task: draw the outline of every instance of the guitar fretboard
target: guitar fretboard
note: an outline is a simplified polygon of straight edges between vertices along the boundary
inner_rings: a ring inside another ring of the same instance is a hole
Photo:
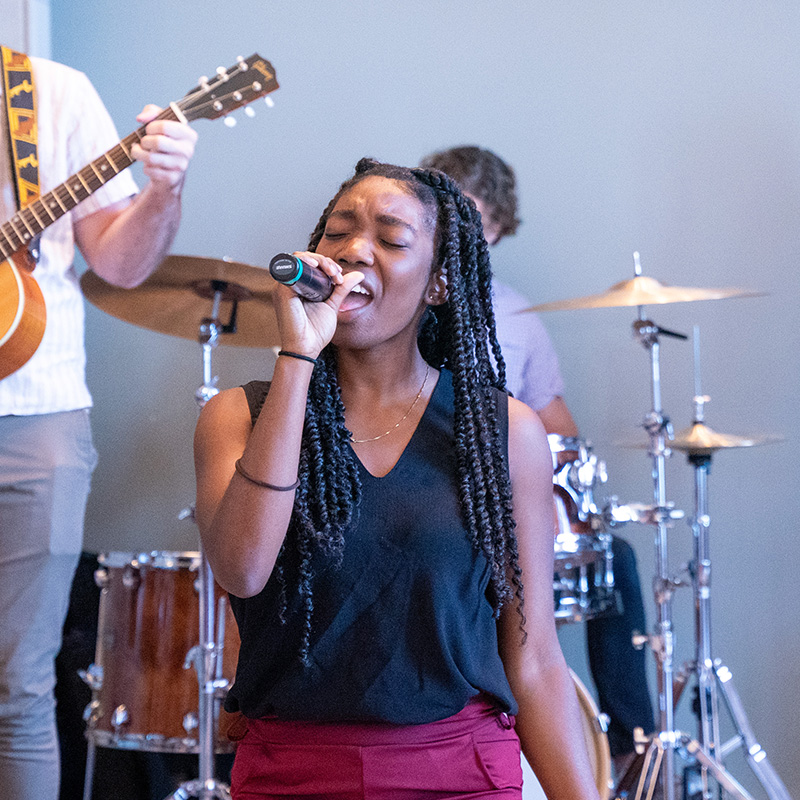
[[[144,137],[146,126],[142,126],[98,158],[80,170],[59,186],[21,210],[12,218],[0,226],[0,252],[5,260],[28,244],[46,228],[72,209],[133,163],[131,148]],[[168,107],[158,115],[157,119],[176,119],[176,114]]]

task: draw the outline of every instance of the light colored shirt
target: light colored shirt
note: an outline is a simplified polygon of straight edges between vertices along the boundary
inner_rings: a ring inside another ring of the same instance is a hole
[[[91,398],[85,381],[84,304],[73,262],[74,248],[73,224],[77,220],[136,193],[137,187],[129,171],[123,171],[68,213],[45,229],[40,242],[41,256],[33,274],[43,293],[47,315],[44,337],[36,352],[26,364],[0,382],[0,415],[31,415],[73,410],[91,406]],[[32,58],[36,98],[40,192],[44,195],[118,143],[119,137],[111,119],[93,86],[83,73],[47,60]],[[3,112],[0,124],[0,221],[9,220],[17,212],[9,155],[7,123]]]
[[[514,313],[530,306],[530,302],[510,287],[493,279],[493,300],[498,338],[507,369],[507,386],[514,396],[537,411],[545,407],[554,399],[564,395],[564,386],[557,357],[551,340],[541,320],[533,313]]]

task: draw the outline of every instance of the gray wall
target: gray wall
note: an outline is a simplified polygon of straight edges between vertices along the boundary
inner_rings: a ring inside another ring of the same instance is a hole
[[[46,57],[50,55],[50,0],[0,0],[0,35],[2,44],[37,56]]]
[[[144,102],[177,100],[203,74],[256,50],[274,62],[282,86],[274,107],[230,130],[219,123],[197,123],[200,140],[185,193],[185,217],[173,252],[218,257],[262,265],[277,251],[301,247],[325,202],[362,154],[408,164],[435,148],[472,141],[495,149],[517,167],[525,225],[497,250],[496,271],[536,302],[597,292],[632,275],[632,251],[639,249],[646,273],[675,286],[747,286],[768,293],[766,297],[648,308],[657,323],[688,333],[699,322],[709,425],[728,433],[768,432],[785,437],[781,444],[718,454],[710,479],[715,651],[731,667],[757,735],[789,788],[800,795],[800,667],[797,536],[798,239],[800,128],[799,6],[787,0],[755,3],[738,0],[553,2],[451,3],[443,0],[290,2],[138,2],[134,8],[96,0],[52,0],[53,56],[90,74],[124,136]],[[89,378],[96,402],[94,422],[100,458],[87,523],[87,547],[98,550],[196,549],[196,532],[176,514],[193,499],[191,440],[196,414],[192,394],[203,378],[197,344],[138,329],[90,309],[88,319]],[[633,436],[650,405],[648,354],[631,337],[632,308],[551,313],[544,318],[561,356],[569,403],[584,433],[608,463],[611,491],[627,501],[651,501],[650,463],[642,451],[622,449],[613,443]],[[664,405],[679,430],[689,424],[693,391],[691,344],[667,340],[662,345]],[[222,347],[214,359],[222,388],[271,373],[270,353]],[[678,507],[692,513],[692,473],[678,454],[668,463],[668,494]],[[692,657],[692,596],[683,588],[675,596],[678,661]],[[635,545],[647,595],[654,564],[652,529],[630,526],[624,535]],[[680,522],[669,536],[674,569],[691,556],[691,529]],[[581,625],[562,632],[570,663],[585,677]],[[760,791],[740,757],[731,758],[731,770],[758,795]],[[692,733],[695,727],[684,699],[677,721]]]

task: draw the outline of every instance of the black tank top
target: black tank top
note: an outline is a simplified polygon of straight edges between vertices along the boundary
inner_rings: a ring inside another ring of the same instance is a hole
[[[249,599],[231,598],[242,641],[235,681],[226,701],[226,708],[253,717],[276,715],[282,719],[336,721],[382,721],[400,724],[418,724],[440,720],[459,712],[476,693],[487,693],[502,711],[516,714],[516,707],[498,651],[496,623],[489,597],[490,565],[483,554],[476,552],[463,525],[457,496],[453,431],[453,389],[451,373],[443,369],[425,413],[399,461],[385,477],[375,478],[358,462],[362,484],[362,498],[353,523],[347,530],[340,564],[320,552],[315,556],[310,664],[305,667],[298,658],[303,615],[290,556],[283,558],[288,590],[285,624],[279,619],[280,587],[274,573],[261,593]],[[254,420],[259,412],[269,384],[254,381],[244,387]],[[507,449],[508,412],[506,395],[497,397],[501,436]]]

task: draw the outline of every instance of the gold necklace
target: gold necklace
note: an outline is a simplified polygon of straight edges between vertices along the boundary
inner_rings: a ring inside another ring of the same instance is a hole
[[[375,441],[384,437],[396,430],[408,417],[418,402],[424,390],[430,371],[430,365],[426,363],[426,371],[422,385],[411,405],[401,419],[391,428],[385,432],[377,436],[364,439],[356,439],[351,436],[351,443],[363,443]]]

